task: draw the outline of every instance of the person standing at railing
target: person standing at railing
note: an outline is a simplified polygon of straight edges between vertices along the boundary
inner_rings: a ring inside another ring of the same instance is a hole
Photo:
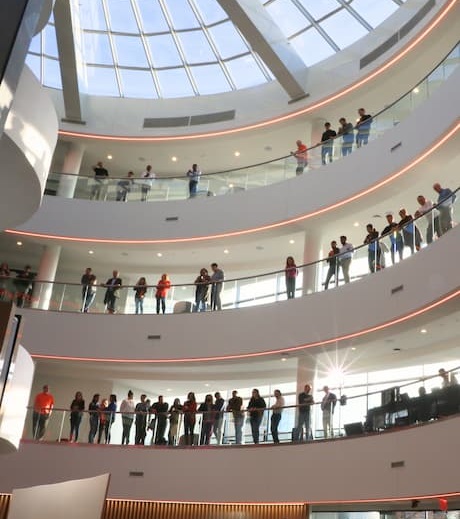
[[[366,111],[363,107],[358,109],[359,118],[355,127],[357,131],[356,138],[356,144],[358,148],[364,145],[367,145],[369,137],[372,120],[372,116],[366,113]]]
[[[114,422],[116,417],[117,405],[117,398],[115,394],[110,394],[109,401],[106,399],[104,399],[99,409],[99,431],[98,442],[100,445],[102,437],[103,432],[105,439],[104,444],[110,444],[111,438],[111,428]]]
[[[127,396],[127,398],[122,401],[120,406],[120,410],[122,417],[122,445],[126,444],[127,445],[129,444],[130,434],[131,429],[134,418],[135,409],[134,396],[133,392],[129,389]]]
[[[296,174],[298,176],[303,174],[304,170],[308,165],[308,151],[307,147],[301,140],[297,140],[296,143],[297,147],[296,151],[291,151],[291,155],[295,157],[297,161]]]
[[[397,252],[399,257],[399,261],[402,261],[403,257],[403,252],[404,246],[403,239],[399,230],[398,224],[393,221],[393,213],[387,213],[386,217],[388,224],[381,232],[381,237],[389,236],[391,247],[390,251],[391,255],[392,264],[395,265],[395,253]]]
[[[221,300],[221,294],[223,287],[224,278],[224,274],[223,270],[219,268],[217,263],[212,263],[211,266],[212,271],[211,280],[212,284],[211,289],[211,311],[220,310],[222,309]]]
[[[439,212],[439,221],[441,234],[443,234],[452,228],[452,207],[456,199],[456,195],[448,188],[442,188],[439,183],[435,183],[433,186],[434,191],[438,193],[437,208]]]
[[[147,165],[145,172],[141,176],[142,180],[141,187],[141,201],[145,203],[148,199],[148,196],[150,192],[156,175],[152,170],[152,165]]]
[[[377,270],[381,270],[381,250],[380,245],[378,241],[379,234],[374,227],[370,222],[366,227],[368,233],[363,243],[368,245],[368,263],[370,272],[373,273]]]
[[[333,416],[335,408],[337,402],[337,398],[335,394],[330,391],[328,386],[324,386],[323,389],[324,393],[325,393],[321,403],[322,416],[323,426],[324,438],[332,437],[334,436],[333,423]]]
[[[107,288],[104,299],[104,303],[109,314],[114,314],[116,310],[116,302],[119,297],[119,291],[122,285],[122,280],[119,276],[119,272],[115,269],[112,274],[112,278],[109,278],[103,286]]]
[[[275,401],[271,408],[272,412],[271,421],[271,432],[274,444],[279,444],[278,428],[282,417],[282,412],[285,405],[285,401],[281,393],[278,389],[274,391]]]
[[[456,377],[454,373],[450,372],[447,372],[444,368],[440,368],[438,372],[440,377],[442,378],[442,387],[444,388],[458,385],[458,382]]]
[[[343,275],[345,283],[350,283],[350,277],[349,272],[354,252],[354,248],[352,244],[347,242],[347,237],[343,235],[340,238],[341,246],[339,250],[339,260]]]
[[[33,428],[33,438],[36,440],[42,440],[45,434],[47,425],[53,409],[54,407],[54,397],[49,391],[49,385],[44,385],[41,392],[36,395],[34,401],[32,422]]]
[[[147,396],[145,394],[141,394],[140,398],[140,402],[137,403],[135,409],[135,445],[144,445],[145,441],[147,425],[147,417],[149,406],[146,400]]]
[[[126,202],[128,193],[130,192],[134,184],[133,178],[134,178],[134,171],[129,171],[126,178],[119,180],[117,184],[116,201],[121,201]]]
[[[333,160],[333,153],[334,139],[337,135],[336,131],[331,129],[331,123],[327,122],[324,125],[325,130],[322,134],[321,141],[322,145],[321,150],[321,154],[322,164],[325,165],[329,162],[330,164]]]
[[[70,406],[70,431],[69,442],[78,442],[79,430],[82,419],[85,406],[85,402],[83,398],[82,394],[79,390],[75,395],[75,397]]]
[[[340,125],[338,129],[338,136],[342,136],[342,156],[346,156],[352,153],[352,149],[354,140],[354,131],[353,124],[346,121],[347,120],[343,117],[339,119]]]
[[[404,245],[410,248],[412,255],[414,252],[414,246],[416,251],[420,250],[422,238],[420,232],[418,228],[413,221],[412,215],[407,214],[406,210],[403,207],[399,212],[401,219],[398,224],[398,226],[402,233]]]
[[[140,277],[133,289],[135,292],[135,311],[136,315],[139,314],[143,314],[143,305],[146,293],[148,289],[146,279],[145,277]]]
[[[168,274],[164,273],[161,277],[156,286],[156,295],[155,293],[156,301],[156,313],[160,315],[160,307],[161,305],[161,310],[163,314],[165,314],[166,308],[166,297],[171,285]]]
[[[32,282],[35,275],[32,273],[30,265],[26,265],[22,271],[18,273],[14,282],[16,289],[16,304],[19,308],[23,308],[26,301],[28,301],[32,290]]]
[[[183,406],[184,418],[184,435],[185,445],[194,445],[195,441],[194,434],[194,430],[196,422],[196,417],[197,405],[195,395],[193,392],[189,392]]]
[[[239,445],[242,443],[242,431],[244,423],[244,414],[242,410],[243,405],[243,401],[241,397],[239,397],[237,391],[233,389],[232,393],[232,397],[229,401],[226,410],[228,412],[232,412],[234,424],[235,434],[235,443]]]
[[[225,402],[219,391],[214,394],[215,399],[214,406],[214,417],[213,432],[216,438],[217,444],[220,445],[222,440],[222,428],[224,416],[223,412],[224,408]]]
[[[328,254],[327,262],[329,266],[324,285],[326,290],[328,289],[329,283],[332,277],[334,276],[334,280],[337,287],[338,283],[338,274],[339,260],[338,255],[340,254],[340,250],[337,246],[337,243],[334,239],[331,243],[331,249]]]
[[[109,175],[108,170],[104,167],[102,162],[100,161],[93,168],[94,174],[94,183],[93,187],[91,191],[90,200],[96,200],[105,199],[106,194],[107,190],[107,180]]]
[[[169,417],[170,425],[168,435],[168,445],[172,446],[176,445],[177,440],[178,436],[178,432],[180,416],[183,410],[183,406],[182,406],[179,398],[176,398],[173,403],[169,410]]]
[[[92,269],[88,267],[85,271],[81,278],[82,292],[82,312],[87,313],[89,309],[93,303],[96,295],[96,287],[97,281],[96,276],[92,273]]]
[[[310,426],[311,406],[314,405],[314,400],[311,394],[311,387],[309,384],[305,384],[303,392],[299,393],[298,398],[298,411],[297,432],[295,440],[299,440],[302,441],[304,437],[307,442],[310,438]],[[305,436],[303,436],[303,431],[305,427]]]
[[[298,275],[298,270],[293,257],[289,255],[286,260],[285,271],[285,281],[286,285],[287,299],[295,298],[296,283],[296,279]]]
[[[206,311],[206,307],[208,296],[208,292],[209,286],[211,279],[206,268],[202,268],[199,275],[194,282],[196,286],[195,293],[195,305],[193,311],[196,312],[202,312]]]
[[[190,198],[194,198],[196,196],[198,187],[199,180],[202,173],[199,169],[197,164],[193,164],[191,169],[188,170],[186,174],[189,179],[189,194]]]
[[[247,411],[249,414],[252,436],[254,444],[259,444],[259,432],[263,417],[266,406],[265,400],[261,397],[258,389],[252,389],[252,396],[248,404]]]
[[[213,399],[213,396],[210,394],[206,394],[204,402],[199,405],[198,411],[201,415],[201,424],[200,445],[209,445],[212,434],[213,426],[214,426],[215,414]]]
[[[99,410],[100,406],[99,402],[100,394],[94,394],[92,399],[88,407],[89,415],[89,424],[90,428],[88,438],[88,443],[93,444],[99,428]]]
[[[7,295],[7,283],[10,276],[10,271],[9,267],[7,263],[3,262],[0,266],[0,300],[5,300]]]
[[[432,243],[434,234],[435,232],[438,238],[441,234],[439,227],[439,214],[437,210],[433,208],[433,204],[431,200],[427,199],[422,195],[417,196],[417,202],[419,203],[419,207],[413,216],[418,219],[420,216],[425,215],[427,221],[426,240],[427,244]]]
[[[164,401],[164,397],[159,394],[157,402],[153,403],[149,410],[154,416],[156,420],[156,432],[154,437],[152,432],[152,444],[154,439],[155,445],[163,445],[167,443],[165,439],[165,434],[167,422],[168,415],[167,415],[169,407],[168,403]]]

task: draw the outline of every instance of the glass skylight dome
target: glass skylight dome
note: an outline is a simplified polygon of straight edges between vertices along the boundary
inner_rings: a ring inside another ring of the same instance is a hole
[[[70,0],[80,92],[95,95],[152,99],[194,96],[227,92],[263,84],[273,80],[273,75],[220,6],[217,0]],[[402,5],[405,0],[252,0],[265,8],[306,65],[310,66],[343,49],[371,31]],[[44,31],[35,37],[29,50],[27,63],[46,87],[61,88],[60,66],[54,19],[51,19]]]

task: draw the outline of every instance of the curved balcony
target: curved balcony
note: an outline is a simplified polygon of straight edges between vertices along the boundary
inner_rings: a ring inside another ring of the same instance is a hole
[[[69,200],[59,197],[48,197],[40,209],[29,221],[12,232],[34,237],[86,242],[140,244],[189,242],[244,235],[258,231],[275,231],[284,226],[303,223],[307,220],[317,218],[334,209],[351,207],[350,202],[369,205],[394,194],[394,181],[402,182],[417,165],[434,168],[439,160],[445,162],[457,153],[456,140],[458,133],[458,113],[452,109],[459,94],[460,72],[458,68],[435,92],[432,96],[407,118],[377,139],[344,159],[321,167],[321,174],[303,175],[264,188],[241,192],[236,199],[232,197],[199,197],[191,201],[172,201],[167,204],[123,203],[96,203],[89,200]],[[420,133],[419,128],[429,129]]]
[[[199,197],[219,196],[238,193],[282,182],[299,174],[313,175],[323,166],[346,157],[360,147],[380,137],[410,116],[414,110],[429,99],[460,65],[460,48],[458,44],[435,69],[403,96],[373,116],[369,128],[359,129],[356,124],[353,132],[346,137],[339,136],[330,140],[327,144],[310,143],[308,153],[308,165],[303,162],[298,166],[296,158],[290,155],[261,163],[214,173],[208,173],[200,175],[196,193],[190,194],[189,187],[189,179],[186,175],[172,176],[157,176],[151,179],[133,178],[98,178],[81,174],[77,175],[53,172],[49,174],[45,194],[69,198],[96,200],[100,201],[143,202],[171,201]],[[66,187],[61,189],[61,183]]]
[[[108,498],[142,499],[183,502],[309,503],[313,505],[321,505],[370,501],[408,500],[408,507],[412,498],[425,498],[458,493],[456,475],[458,466],[457,443],[458,416],[424,425],[405,429],[393,433],[372,435],[331,442],[319,442],[307,445],[280,445],[275,447],[188,449],[152,449],[125,447],[98,447],[93,445],[52,443],[23,443],[17,453],[3,457],[0,487],[3,492],[11,492],[13,488],[48,483],[52,481],[89,477],[104,471],[112,473]],[[444,467],[441,471],[423,471],[422,466]],[[240,476],[243,470],[253,474],[250,481]],[[44,461],[53,465],[52,473],[43,469]],[[311,468],[306,476],[306,466]],[[135,471],[140,477],[133,477]],[[354,477],[344,477],[345,473]]]
[[[377,258],[376,253],[369,253],[369,244],[359,248],[351,264],[357,264],[361,255],[361,265],[374,265],[378,272],[337,289],[313,294],[283,303],[283,308],[272,302],[279,298],[280,272],[267,275],[266,284],[260,293],[263,276],[249,279],[226,281],[222,295],[224,306],[237,293],[240,297],[233,306],[240,306],[239,310],[224,312],[204,312],[198,315],[191,314],[158,316],[154,319],[136,315],[135,327],[132,315],[75,314],[71,312],[40,312],[24,309],[28,324],[24,336],[24,342],[36,357],[126,360],[125,344],[133,344],[127,362],[168,362],[210,360],[269,355],[278,352],[294,351],[363,336],[396,325],[442,305],[446,308],[454,304],[458,295],[459,275],[456,261],[460,228],[458,225],[432,244],[391,268],[381,268],[384,256],[390,263],[391,245],[382,240],[379,250],[389,247],[390,251]],[[47,282],[36,282],[36,296],[44,291],[43,299],[36,302],[44,308],[57,303],[58,308],[82,312],[82,286],[53,284],[54,294],[47,289]],[[320,288],[325,275],[325,260],[302,267],[304,279],[316,280],[316,289]],[[178,292],[183,296],[188,292],[188,306],[182,298],[180,307],[189,311],[196,285],[180,287]],[[186,340],[185,331],[193,336],[202,336],[202,340],[195,343],[192,351],[184,347]],[[358,313],[350,301],[370,301],[373,305],[364,305]],[[133,294],[131,287],[122,294],[132,293],[127,309],[132,312]],[[305,315],[316,326],[303,327]],[[222,337],[222,327],[233,332]],[[428,280],[421,292],[420,279]],[[244,307],[255,300],[260,306]],[[315,275],[322,265],[323,269],[320,278]],[[334,323],[331,327],[331,311],[334,315]],[[106,319],[110,319],[110,328],[106,324]]]

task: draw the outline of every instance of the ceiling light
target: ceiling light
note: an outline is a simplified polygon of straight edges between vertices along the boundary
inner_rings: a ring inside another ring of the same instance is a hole
[[[210,384],[208,383],[203,384],[206,386],[204,387],[210,387]]]
[[[229,254],[229,250],[228,249],[224,249],[223,253],[224,251],[224,254]]]
[[[17,241],[17,246],[22,246],[23,243],[21,241]]]
[[[239,151],[235,151],[234,154],[235,157],[239,157],[240,156],[240,152]]]
[[[289,244],[294,244],[295,242],[294,238],[293,240],[292,238],[290,241],[289,239]]]
[[[107,159],[110,160],[112,160],[113,156],[109,154],[108,156],[107,154]]]
[[[356,347],[352,347],[351,349],[352,351],[356,351]]]
[[[157,257],[162,257],[162,253],[160,252],[158,252],[157,255]]]
[[[171,157],[171,159],[173,162],[177,162],[177,160],[178,160],[176,156],[172,156],[174,157]]]
[[[232,188],[235,186],[233,184],[228,184],[230,185],[227,187]]]
[[[91,255],[95,253],[94,252],[93,250],[89,250],[88,253],[89,254]]]
[[[171,388],[167,388],[167,392],[171,392],[173,390]]]
[[[359,222],[354,222],[353,225],[355,227],[359,227],[360,223],[359,225]]]
[[[281,357],[281,361],[284,362],[288,359],[285,357]]]
[[[415,94],[418,94],[420,91],[418,87],[416,87],[413,89],[413,93]]]
[[[425,334],[427,333],[427,329],[424,328],[420,330],[420,333]]]

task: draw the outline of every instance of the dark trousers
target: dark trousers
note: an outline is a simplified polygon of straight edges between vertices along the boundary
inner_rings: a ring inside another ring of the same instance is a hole
[[[325,282],[325,290],[327,290],[329,285],[329,283],[332,277],[334,276],[336,285],[337,285],[337,266],[335,265],[330,265],[328,270]]]
[[[298,419],[298,425],[297,425],[299,432],[299,440],[303,440],[303,431],[305,427],[305,442],[306,440],[307,442],[310,437],[310,413],[303,413],[299,412]]]
[[[44,414],[33,411],[33,438],[36,440],[41,440],[44,436],[49,416],[49,414]]]
[[[272,414],[271,419],[271,432],[274,443],[279,443],[278,431],[278,427],[281,420],[281,414]]]
[[[111,436],[111,426],[112,424],[109,418],[106,422],[102,423],[99,424],[98,441],[99,445],[101,442],[103,434],[104,436],[104,443],[106,444],[110,444]]]
[[[146,431],[146,421],[145,417],[141,417],[144,418],[140,420],[136,420],[135,429],[136,427],[135,436],[135,444],[138,445],[142,445],[145,443]]]
[[[122,435],[122,445],[126,444],[127,445],[129,444],[130,432],[132,426],[133,420],[133,418],[129,417],[122,416],[122,426],[123,430]]]
[[[195,422],[191,422],[186,419],[184,419],[184,433],[186,445],[193,445],[194,436],[194,432]]]
[[[295,293],[296,279],[295,277],[286,277],[286,284],[287,298],[290,299],[295,297]]]
[[[190,197],[192,197],[196,196],[197,191],[198,181],[194,180],[190,180],[189,183],[189,191]]]
[[[324,165],[328,162],[332,162],[333,160],[333,147],[331,146],[322,146],[321,155],[322,160],[322,164]]]
[[[403,253],[404,245],[402,239],[393,243],[392,241],[391,246],[391,256],[392,264],[395,264],[395,253],[398,252],[400,262],[403,258]]]
[[[165,297],[161,297],[157,296],[156,299],[156,313],[159,314],[160,312],[160,307],[161,305],[161,310],[163,314],[165,314],[166,306]]]
[[[258,444],[259,442],[259,431],[263,416],[261,415],[263,414],[259,414],[256,416],[251,416],[250,419],[251,430],[254,444]]]
[[[222,289],[222,283],[216,283],[212,285],[211,290],[211,310],[221,310],[222,306],[221,305],[221,297],[220,297]]]
[[[90,414],[90,418],[89,421],[90,425],[90,429],[88,437],[88,443],[94,443],[95,438],[99,427],[99,419],[97,415],[98,414]]]
[[[78,413],[72,412],[70,416],[70,440],[77,441],[78,441],[79,432],[79,428],[81,423],[82,417],[81,413]]]
[[[155,444],[157,445],[161,445],[165,444],[165,438],[164,438],[167,422],[167,417],[164,415],[158,415],[157,418],[157,424],[155,440]]]
[[[204,421],[202,425],[200,437],[200,445],[209,445],[211,436],[212,434],[213,426],[213,422],[211,421]]]

